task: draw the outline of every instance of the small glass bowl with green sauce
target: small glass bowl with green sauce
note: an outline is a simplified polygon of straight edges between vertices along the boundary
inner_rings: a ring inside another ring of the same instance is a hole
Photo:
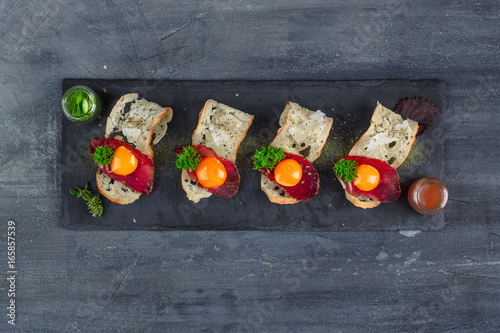
[[[62,101],[62,108],[65,116],[70,120],[77,123],[90,123],[96,120],[99,116],[102,109],[100,97],[91,88],[81,85],[79,86],[75,86],[69,89],[63,94]]]

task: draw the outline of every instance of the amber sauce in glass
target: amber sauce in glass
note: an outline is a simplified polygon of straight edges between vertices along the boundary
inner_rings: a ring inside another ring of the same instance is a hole
[[[427,183],[421,187],[418,197],[421,204],[425,207],[429,209],[434,209],[438,208],[442,201],[443,195],[441,187],[435,183]]]
[[[427,177],[415,181],[411,186],[408,195],[409,203],[414,210],[422,214],[431,215],[441,211],[446,205],[448,198],[448,192],[446,187],[439,179],[431,177]]]

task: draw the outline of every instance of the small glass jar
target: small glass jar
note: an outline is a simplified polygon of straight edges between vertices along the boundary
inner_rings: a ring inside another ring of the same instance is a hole
[[[448,190],[442,181],[433,177],[426,177],[416,180],[410,187],[408,194],[408,199],[411,206],[416,212],[426,215],[433,215],[444,209],[448,199]]]
[[[63,94],[62,101],[62,108],[65,116],[70,120],[77,123],[90,123],[96,120],[99,116],[102,109],[100,97],[89,87],[81,85],[82,86],[75,86],[69,89]]]

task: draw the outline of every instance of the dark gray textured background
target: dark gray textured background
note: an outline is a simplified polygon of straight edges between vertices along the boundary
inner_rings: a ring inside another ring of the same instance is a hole
[[[6,277],[7,220],[17,221],[17,318],[15,330],[33,332],[397,332],[499,332],[500,326],[499,136],[500,75],[499,1],[356,1],[198,1],[190,3],[183,1],[89,1],[69,5],[66,1],[29,1],[5,0],[0,3],[0,169],[1,275]],[[450,202],[445,211],[445,229],[435,232],[180,232],[101,232],[65,230],[58,221],[61,212],[60,185],[56,171],[61,145],[61,112],[58,104],[63,77],[165,79],[321,79],[332,80],[375,79],[443,79],[447,85],[445,147],[446,167],[444,180],[450,189]],[[1,282],[0,304],[0,332],[13,330],[7,323],[7,285]]]

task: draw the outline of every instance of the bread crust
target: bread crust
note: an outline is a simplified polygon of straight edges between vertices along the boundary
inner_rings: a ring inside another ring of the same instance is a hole
[[[418,123],[413,133],[413,138],[410,143],[409,146],[409,147],[404,156],[404,157],[400,163],[393,167],[396,169],[401,165],[402,165],[408,156],[414,143],[416,139],[416,135],[418,131],[419,127]]]
[[[147,144],[148,151],[148,155],[152,161],[154,157],[154,153],[153,150],[151,146],[151,142],[154,131],[156,126],[159,121],[172,111],[173,110],[169,107],[167,107],[163,112],[159,114],[159,115],[154,122],[152,127],[149,133],[148,138],[148,146]]]

